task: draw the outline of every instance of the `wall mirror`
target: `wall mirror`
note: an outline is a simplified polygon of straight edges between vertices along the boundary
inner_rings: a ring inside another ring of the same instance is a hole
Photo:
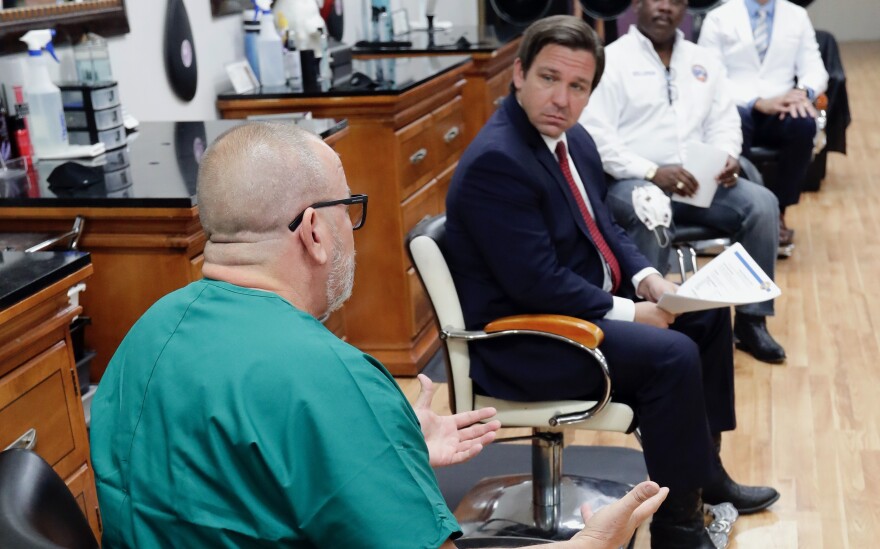
[[[85,32],[94,32],[105,37],[129,33],[124,0],[84,0],[77,2],[69,2],[57,3],[53,0],[2,0],[2,9],[0,9],[0,54],[7,54],[26,50],[25,45],[18,40],[28,30],[42,28],[55,28],[58,32],[57,42],[62,43],[77,39]]]

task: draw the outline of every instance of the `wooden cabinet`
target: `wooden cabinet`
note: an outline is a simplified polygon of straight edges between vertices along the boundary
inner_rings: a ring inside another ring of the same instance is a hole
[[[12,447],[30,448],[44,458],[65,481],[80,504],[96,536],[100,540],[101,531],[94,477],[91,467],[88,438],[70,338],[69,323],[83,308],[70,304],[67,294],[68,289],[92,274],[92,266],[88,265],[9,307],[0,311],[0,450]]]
[[[336,146],[352,192],[369,194],[368,218],[365,227],[355,233],[357,268],[353,296],[341,310],[348,341],[378,359],[395,375],[416,375],[440,346],[436,329],[431,321],[431,310],[420,284],[411,267],[403,242],[406,232],[422,217],[444,211],[446,190],[456,163],[466,144],[465,74],[471,64],[463,62],[399,93],[321,97],[306,97],[293,94],[270,98],[220,98],[217,105],[224,118],[242,118],[250,115],[310,111],[316,117],[348,118],[350,135]]]
[[[463,91],[463,109],[466,145],[473,139],[504,98],[509,94],[513,71],[513,63],[522,38],[517,37],[506,43],[499,42],[492,31],[469,28],[456,28],[448,32],[447,36],[461,36],[470,40],[474,43],[471,49],[463,49],[452,47],[447,43],[433,47],[425,43],[424,33],[412,35],[408,37],[413,43],[412,47],[390,48],[372,48],[368,45],[354,49],[354,57],[361,60],[394,57],[454,55],[468,54],[473,61],[465,71],[466,86]]]
[[[513,65],[519,45],[521,39],[517,39],[491,52],[473,54],[473,64],[466,74],[467,83],[464,94],[466,109],[467,143],[471,141],[509,93],[512,81]]]
[[[78,248],[90,252],[95,272],[86,291],[81,294],[80,302],[93,321],[86,333],[86,345],[96,351],[90,371],[93,382],[99,380],[118,345],[136,320],[159,298],[201,277],[201,254],[204,248],[205,236],[198,220],[198,210],[195,206],[183,208],[13,207],[0,209],[0,232],[44,232],[59,234],[69,230],[75,215],[83,215],[86,224]]]

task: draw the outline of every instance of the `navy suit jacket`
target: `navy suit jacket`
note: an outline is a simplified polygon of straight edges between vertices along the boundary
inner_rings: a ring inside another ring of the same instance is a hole
[[[482,329],[488,322],[504,316],[532,313],[564,314],[590,320],[600,319],[613,307],[611,294],[603,290],[604,265],[556,160],[512,93],[479,133],[463,155],[453,177],[447,197],[447,255],[468,329]],[[584,397],[601,388],[598,372],[585,364],[588,359],[572,347],[553,341],[528,336],[493,340],[471,346],[471,376],[483,392],[500,398],[523,400]],[[594,141],[578,123],[566,133],[570,155],[582,179],[598,226],[621,266],[623,280],[618,294],[633,297],[631,277],[650,264],[614,220],[605,204],[607,189],[602,166]]]

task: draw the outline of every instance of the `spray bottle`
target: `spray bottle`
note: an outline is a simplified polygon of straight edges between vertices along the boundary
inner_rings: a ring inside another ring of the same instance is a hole
[[[257,43],[258,59],[261,86],[283,86],[286,82],[284,71],[283,48],[281,39],[277,31],[271,9],[271,0],[253,0],[254,8],[260,16],[260,32]]]
[[[61,151],[68,146],[68,137],[60,90],[50,79],[46,61],[42,54],[44,48],[58,62],[51,41],[56,31],[47,29],[29,31],[20,39],[28,45],[28,66],[25,78],[25,91],[27,95],[30,112],[28,125],[32,142],[37,156],[51,156]]]

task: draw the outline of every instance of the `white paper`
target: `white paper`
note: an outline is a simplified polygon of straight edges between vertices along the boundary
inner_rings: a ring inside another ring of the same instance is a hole
[[[679,288],[676,294],[665,293],[658,302],[659,307],[673,314],[761,302],[781,296],[781,291],[763,271],[739,243],[735,243],[703,267],[683,284]]]
[[[711,204],[718,186],[716,179],[723,169],[729,155],[724,151],[709,145],[697,142],[687,142],[686,147],[686,160],[683,165],[684,169],[694,176],[699,184],[697,192],[691,198],[673,193],[671,200],[707,209]]]

